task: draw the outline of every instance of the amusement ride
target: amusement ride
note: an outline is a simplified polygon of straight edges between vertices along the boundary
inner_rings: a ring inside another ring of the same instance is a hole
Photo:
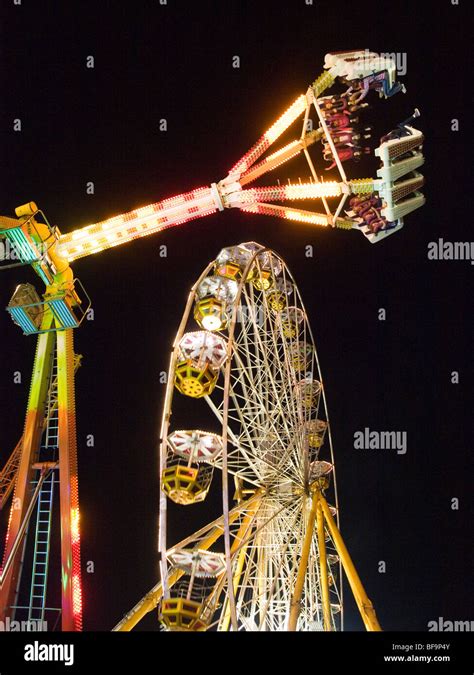
[[[222,248],[192,286],[171,353],[160,435],[159,581],[113,629],[129,631],[149,612],[156,609],[160,628],[171,631],[282,631],[343,630],[342,580],[345,573],[366,630],[382,630],[340,533],[334,457],[324,387],[311,328],[296,282],[279,253],[253,241]],[[402,229],[405,216],[423,205],[423,134],[413,126],[419,110],[374,144],[364,119],[376,98],[387,99],[405,89],[396,79],[395,59],[366,50],[326,54],[323,73],[301,94],[232,168],[223,180],[63,234],[32,201],[15,209],[16,218],[0,216],[0,237],[13,253],[2,267],[30,265],[46,287],[42,293],[26,282],[17,286],[6,309],[25,335],[36,335],[36,349],[23,433],[0,474],[0,510],[11,504],[0,575],[0,616],[39,622],[60,616],[62,630],[81,630],[83,609],[80,548],[80,517],[76,435],[75,376],[81,357],[74,353],[73,335],[90,311],[91,301],[71,266],[76,260],[230,208],[314,225],[360,231],[373,244]],[[218,517],[177,543],[168,519],[173,509],[185,509],[205,500],[217,475],[222,496]],[[261,186],[259,179],[297,156],[307,161],[309,180]],[[59,497],[61,577],[49,579],[54,502]],[[376,159],[375,178],[349,178],[345,168]],[[297,137],[276,150],[275,144],[298,122]],[[190,406],[201,421],[199,428],[188,428]],[[327,171],[317,169],[315,148]]]

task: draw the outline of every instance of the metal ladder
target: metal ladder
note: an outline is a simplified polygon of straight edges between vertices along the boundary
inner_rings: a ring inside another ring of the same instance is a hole
[[[51,471],[45,480],[41,488],[38,499],[34,549],[33,567],[32,571],[28,620],[43,621],[45,613],[48,570],[50,547],[51,519],[53,502],[55,477],[55,471]]]
[[[43,482],[38,498],[33,560],[31,580],[28,620],[43,621],[45,616],[51,528],[54,494],[54,487],[56,480],[56,471],[52,470]],[[44,440],[40,450],[44,453],[57,453],[59,442],[58,385],[58,368],[57,357],[55,353],[53,357],[52,370],[46,412],[47,423],[44,432]]]
[[[50,450],[57,451],[59,444],[59,425],[58,402],[58,368],[57,355],[55,352],[53,360],[50,386],[49,388],[46,415],[47,422],[44,434],[44,441],[42,447],[43,450]]]

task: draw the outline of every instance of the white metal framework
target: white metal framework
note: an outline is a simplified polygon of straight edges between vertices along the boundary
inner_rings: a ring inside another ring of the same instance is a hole
[[[161,460],[162,476],[171,470],[174,492],[164,480],[160,512],[160,542],[164,603],[184,594],[173,585],[177,573],[183,579],[185,570],[176,563],[176,553],[194,551],[195,558],[205,554],[202,545],[209,533],[208,527],[170,550],[166,533],[169,504],[166,495],[182,505],[205,498],[214,467],[222,472],[223,518],[227,571],[207,579],[207,588],[200,597],[209,612],[209,602],[221,607],[206,617],[205,628],[276,631],[287,629],[294,588],[311,510],[311,484],[325,476],[325,491],[337,520],[337,499],[334,471],[334,459],[325,397],[314,340],[299,291],[286,265],[277,254],[253,242],[223,250],[192,289],[172,354],[163,422]],[[324,628],[319,543],[314,535],[311,542],[297,629],[316,630]],[[196,331],[191,309],[200,305],[203,288],[216,288],[215,278],[231,278],[237,289],[219,331]],[[324,542],[329,591],[330,627],[333,631],[342,628],[342,601],[338,556],[330,535],[326,530]],[[199,392],[191,387],[182,391],[182,379],[176,375],[190,356],[198,370],[214,366],[219,374],[211,390]],[[177,493],[185,488],[176,475],[177,462],[184,469],[208,470],[198,482],[202,492],[181,501]],[[215,433],[181,429],[188,416],[190,407],[181,405],[175,412],[176,387],[187,396],[192,407],[200,406],[201,424]],[[229,475],[235,479],[237,506],[233,512],[228,493]],[[196,598],[196,591],[187,584],[189,599]]]

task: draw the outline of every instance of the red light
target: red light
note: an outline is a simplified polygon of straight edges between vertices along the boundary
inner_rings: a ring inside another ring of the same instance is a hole
[[[74,574],[72,580],[73,602],[73,612],[76,617],[79,617],[80,622],[82,618],[82,590],[80,578],[78,574]]]

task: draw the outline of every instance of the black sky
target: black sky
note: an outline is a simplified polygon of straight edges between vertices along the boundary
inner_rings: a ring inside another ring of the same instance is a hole
[[[322,69],[325,52],[358,48],[407,53],[406,93],[376,107],[386,132],[419,107],[425,140],[427,206],[406,219],[405,229],[374,247],[358,233],[317,229],[229,211],[75,263],[74,269],[93,300],[95,319],[76,332],[76,350],[85,356],[77,380],[78,434],[83,561],[95,561],[95,574],[84,574],[86,629],[108,631],[157,580],[157,436],[164,390],[158,376],[167,368],[170,348],[190,286],[223,246],[254,239],[282,253],[300,288],[315,335],[327,393],[335,446],[343,534],[385,630],[425,630],[430,619],[472,619],[472,267],[468,261],[428,261],[428,241],[470,241],[472,230],[467,202],[468,142],[467,1],[456,7],[446,0],[435,4],[400,0],[388,3],[315,0],[311,7],[302,0],[290,2],[186,2],[182,1],[72,2],[23,0],[20,6],[4,1],[1,10],[1,135],[3,172],[0,213],[11,216],[16,206],[33,199],[63,232],[223,178],[230,167]],[[5,312],[0,321],[0,460],[5,460],[21,433],[35,339],[24,337]],[[391,451],[354,451],[353,432],[363,428],[407,430],[409,451],[403,457]],[[2,272],[1,301],[5,307],[17,282],[36,282],[30,269]],[[205,522],[205,506],[184,511],[175,533],[177,541],[194,522]],[[348,604],[347,628],[361,630],[361,623],[352,604]],[[13,370],[23,373],[23,385],[13,384]],[[12,131],[14,118],[22,118],[22,133]],[[460,119],[460,132],[451,132],[451,119]],[[451,371],[460,371],[460,384],[451,384]],[[159,119],[167,118],[168,132],[159,132]],[[86,195],[86,182],[94,181],[95,195]],[[305,258],[305,245],[314,246],[314,258]],[[86,447],[86,435],[95,435],[95,448]],[[388,312],[385,323],[376,318],[382,306]],[[232,56],[240,55],[241,69],[232,68]],[[460,499],[460,511],[450,509],[453,496]],[[95,69],[85,68],[88,55],[94,55]],[[387,573],[377,573],[378,561],[386,561]],[[158,256],[162,244],[168,246],[168,258]],[[142,627],[157,628],[154,616]]]

